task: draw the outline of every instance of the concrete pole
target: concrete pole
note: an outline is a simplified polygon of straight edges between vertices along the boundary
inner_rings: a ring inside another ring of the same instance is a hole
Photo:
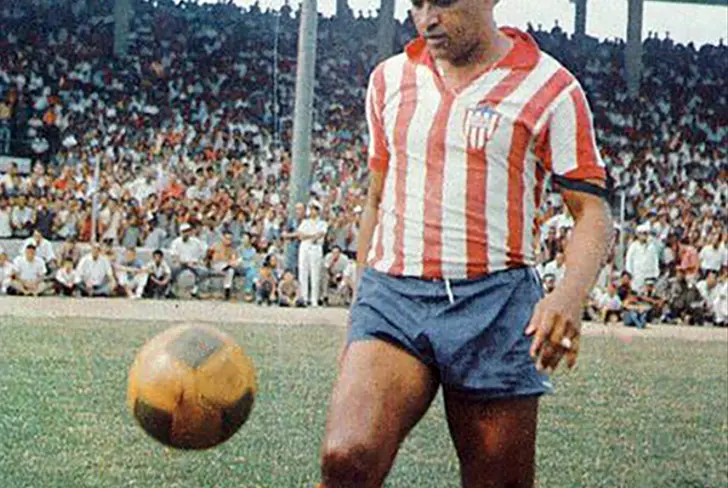
[[[117,56],[122,56],[126,55],[129,35],[129,25],[132,14],[131,0],[115,0],[114,11],[114,54]]]
[[[381,0],[379,14],[378,45],[378,61],[382,61],[392,55],[394,44],[395,27],[394,12],[394,0]]]
[[[295,204],[299,202],[306,203],[310,187],[311,173],[311,141],[314,87],[317,22],[317,0],[302,0],[301,11],[298,50],[292,150],[292,171],[289,198],[289,214],[292,218],[295,214]]]
[[[584,36],[586,33],[587,11],[587,0],[573,0],[575,7],[575,34],[578,36]]]
[[[643,0],[628,0],[629,4],[628,19],[627,42],[625,53],[625,72],[628,90],[630,97],[634,98],[638,97],[640,85],[642,66],[642,38],[643,16]]]

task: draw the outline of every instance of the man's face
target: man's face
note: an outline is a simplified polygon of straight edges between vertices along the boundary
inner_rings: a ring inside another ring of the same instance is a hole
[[[560,252],[559,251],[556,255],[556,261],[559,266],[563,265],[565,261],[565,257],[564,253]]]
[[[182,233],[182,235],[183,241],[186,242],[188,241],[191,234],[191,230],[187,230]]]
[[[445,60],[454,64],[460,64],[468,61],[475,49],[479,46],[485,30],[489,24],[495,0],[412,0],[411,16],[419,34],[426,39],[428,49],[433,58]]]
[[[302,219],[304,216],[304,206],[299,204],[300,205],[296,205],[296,215],[298,219]]]
[[[162,261],[162,256],[158,254],[154,254],[156,255],[153,255],[153,259],[156,265],[160,265]]]
[[[4,265],[7,261],[8,260],[7,256],[8,255],[4,253],[0,253],[0,266]]]
[[[35,248],[29,247],[27,247],[25,253],[26,258],[29,262],[34,260],[36,255],[36,251]]]
[[[91,252],[93,259],[98,259],[98,258],[100,254],[100,247],[98,246],[93,246]]]
[[[228,234],[224,234],[222,240],[223,245],[226,247],[231,247],[233,239],[232,240],[232,235]]]
[[[638,235],[639,242],[646,243],[648,234],[644,232],[640,232]]]

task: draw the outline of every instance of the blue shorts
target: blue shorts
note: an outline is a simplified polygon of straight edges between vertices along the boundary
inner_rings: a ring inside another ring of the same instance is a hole
[[[355,302],[351,310],[351,324],[348,342],[375,339],[386,341],[400,347],[430,367],[448,393],[461,394],[484,400],[551,393],[553,389],[547,375],[537,371],[529,352],[532,339],[524,334],[537,302],[543,297],[543,288],[533,269],[525,267],[493,273],[485,277],[471,280],[450,280],[450,294],[445,281],[433,281],[409,277],[394,277],[369,268],[363,272]]]

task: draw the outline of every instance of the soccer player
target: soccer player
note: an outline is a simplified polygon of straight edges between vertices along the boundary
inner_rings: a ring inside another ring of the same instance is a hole
[[[611,243],[612,224],[606,198],[606,175],[595,141],[591,114],[583,91],[576,79],[522,31],[496,27],[492,13],[497,0],[413,0],[411,12],[419,35],[404,52],[381,63],[371,75],[365,103],[370,136],[369,154],[370,182],[357,255],[359,276],[346,345],[340,356],[340,371],[331,398],[322,449],[323,488],[382,487],[403,439],[427,411],[439,387],[443,389],[448,425],[459,457],[462,487],[533,487],[535,445],[539,396],[552,390],[548,375],[564,359],[573,368],[578,356],[582,309]],[[546,298],[533,268],[537,210],[549,175],[576,221],[565,254],[566,274]]]

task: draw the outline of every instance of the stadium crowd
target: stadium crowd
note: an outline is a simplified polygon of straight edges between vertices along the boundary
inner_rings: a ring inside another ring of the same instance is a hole
[[[298,13],[285,6],[279,14],[234,5],[135,1],[127,55],[114,56],[112,1],[77,1],[53,6],[52,12],[33,2],[0,7],[0,89],[0,151],[26,157],[32,162],[27,172],[10,163],[0,179],[0,239],[24,239],[18,256],[0,255],[2,292],[166,297],[176,293],[178,279],[185,271],[194,276],[192,295],[219,277],[225,299],[241,291],[246,300],[292,306],[349,303],[359,219],[366,181],[365,149],[367,138],[363,106],[367,77],[376,63],[377,24],[375,16],[320,18],[316,89],[310,199],[299,204],[294,217],[287,216]],[[627,244],[626,256],[615,255],[605,267],[585,314],[596,320],[619,320],[641,328],[651,321],[725,324],[728,307],[728,97],[722,80],[728,79],[728,49],[722,42],[717,46],[683,46],[650,33],[644,44],[644,74],[639,98],[628,99],[623,66],[624,42],[566,35],[557,25],[549,31],[528,26],[538,43],[576,74],[586,91],[594,114],[598,142],[615,188],[615,212],[619,211],[623,193],[625,225],[617,231]],[[548,292],[563,275],[563,251],[572,222],[558,195],[552,194],[542,213],[538,268]],[[398,50],[414,34],[411,23],[396,24]],[[155,251],[145,264],[137,257],[138,248]],[[95,238],[100,242],[83,258],[80,249]]]

